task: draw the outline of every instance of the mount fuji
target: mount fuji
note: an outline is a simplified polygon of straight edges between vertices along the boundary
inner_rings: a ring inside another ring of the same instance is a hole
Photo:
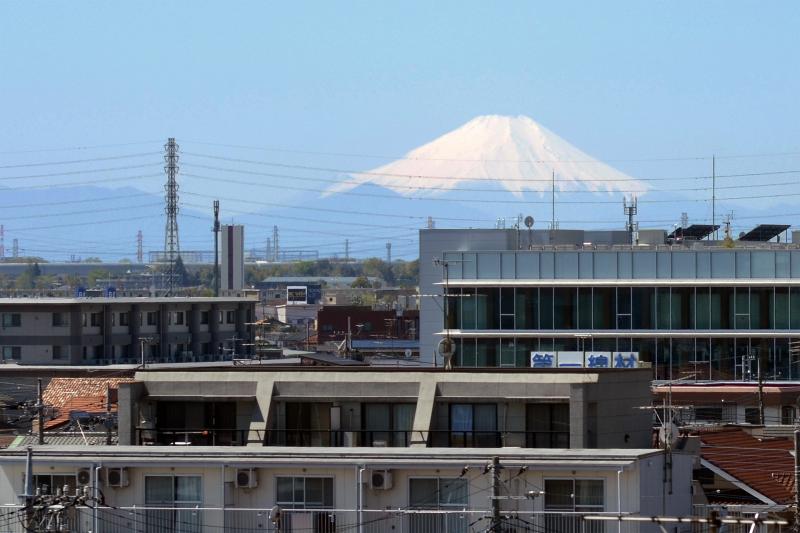
[[[476,117],[460,127],[408,153],[402,158],[369,171],[353,174],[326,190],[325,195],[346,192],[365,184],[378,185],[406,197],[440,197],[446,194],[465,189],[466,184],[482,183],[488,185],[492,192],[503,191],[521,199],[526,191],[541,193],[549,192],[555,186],[556,191],[620,192],[641,195],[648,191],[647,184],[623,173],[592,157],[526,116],[511,117],[507,116],[488,115]],[[482,192],[480,188],[469,192]]]

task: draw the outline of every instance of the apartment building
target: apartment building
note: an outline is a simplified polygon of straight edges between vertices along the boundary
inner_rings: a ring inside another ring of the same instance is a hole
[[[0,348],[3,360],[22,364],[77,365],[135,363],[142,359],[142,349],[147,360],[157,362],[202,361],[226,355],[249,353],[250,324],[253,320],[256,300],[238,297],[210,298],[181,297],[169,298],[98,298],[16,298],[0,299]]]
[[[531,367],[534,352],[554,362],[558,353],[582,352],[586,361],[616,361],[619,354],[623,359],[651,363],[656,380],[669,380],[691,376],[700,380],[731,380],[754,379],[758,365],[767,380],[799,379],[800,368],[791,361],[790,343],[800,339],[800,245],[778,241],[789,226],[760,225],[733,241],[708,240],[716,228],[698,225],[672,230],[641,230],[636,236],[624,231],[494,229],[484,230],[420,230],[420,292],[432,296],[421,300],[421,360],[443,362],[435,350],[439,340],[447,335],[457,341],[453,364],[462,367]],[[444,314],[440,293],[449,294]]]
[[[120,530],[209,532],[222,530],[331,532],[341,530],[418,532],[487,530],[494,500],[502,511],[503,530],[618,532],[617,522],[585,521],[584,516],[655,515],[685,516],[692,513],[692,454],[652,449],[650,411],[638,408],[650,403],[649,369],[451,371],[356,368],[281,368],[268,370],[240,369],[149,370],[137,372],[134,382],[118,384],[118,445],[78,446],[81,437],[38,446],[32,437],[21,437],[0,454],[0,503],[16,504],[24,486],[27,446],[32,446],[34,483],[42,492],[56,486],[100,488],[105,497],[105,507],[74,512],[71,523],[75,530]],[[624,532],[659,531],[656,525],[625,523]]]

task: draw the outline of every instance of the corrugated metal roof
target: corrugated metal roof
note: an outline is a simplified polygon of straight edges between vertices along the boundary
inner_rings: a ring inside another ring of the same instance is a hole
[[[726,428],[726,429],[706,431],[699,434],[702,443],[701,452],[702,458],[759,493],[780,504],[786,504],[794,501],[793,484],[787,483],[786,476],[794,473],[793,443],[787,438],[757,438],[738,428]]]

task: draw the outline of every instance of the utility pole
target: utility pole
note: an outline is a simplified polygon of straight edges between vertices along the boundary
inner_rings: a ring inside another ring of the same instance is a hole
[[[760,350],[757,359],[758,397],[759,419],[760,425],[765,425],[764,400],[763,385],[762,366],[761,362],[762,358],[762,354],[764,350]]]
[[[112,443],[111,418],[111,387],[110,383],[107,383],[106,390],[106,415],[104,423],[106,427],[106,445],[110,446]]]
[[[387,242],[386,245],[387,254],[387,258],[386,260],[387,264],[391,265],[392,259],[392,254],[391,250],[392,246],[391,242]]]
[[[800,486],[800,428],[797,417],[795,421],[794,440],[794,463],[795,485],[795,497],[794,520],[794,532],[800,532],[800,489],[797,488]]]
[[[551,231],[556,229],[555,214],[555,172],[556,171],[552,170],[552,174],[551,205],[552,213],[551,211],[552,216],[551,221]]]
[[[628,219],[626,225],[626,229],[629,234],[630,245],[636,244],[635,234],[637,227],[634,221],[634,217],[637,213],[637,197],[633,196],[630,205],[626,198],[623,199],[624,212]]]
[[[43,396],[42,379],[38,377],[37,388],[37,402],[36,406],[38,427],[37,432],[38,437],[37,441],[39,445],[44,445],[44,409]]]
[[[215,199],[213,203],[214,223],[213,227],[214,237],[214,270],[213,274],[214,282],[214,296],[219,297],[220,282],[219,263],[219,251],[218,253],[220,227],[219,216],[219,201]]]
[[[498,456],[494,456],[489,466],[489,468],[491,475],[491,487],[492,491],[491,502],[491,524],[489,530],[492,533],[501,533],[500,498],[499,490],[500,488],[500,473],[501,467]]]
[[[346,263],[349,262],[349,239],[345,239],[345,261]]]
[[[164,168],[167,178],[167,182],[165,186],[165,209],[166,219],[164,250],[168,262],[169,276],[167,284],[167,295],[172,295],[175,282],[175,263],[180,254],[179,236],[177,220],[178,210],[178,186],[177,182],[178,166],[178,146],[173,138],[169,138],[164,146],[165,152],[164,158],[165,164]]]
[[[141,364],[141,368],[146,370],[146,359],[145,346],[152,342],[152,338],[148,337],[140,337],[140,346]]]
[[[273,229],[272,245],[274,257],[274,262],[278,262],[280,258],[279,253],[279,235],[278,226],[274,224]]]
[[[715,193],[715,183],[716,179],[715,168],[715,155],[712,155],[712,226],[713,230],[714,240],[717,240],[718,236],[717,229],[716,230],[715,205],[716,198]]]

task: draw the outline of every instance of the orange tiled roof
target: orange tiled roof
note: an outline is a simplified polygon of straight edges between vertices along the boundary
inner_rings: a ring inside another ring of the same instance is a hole
[[[120,383],[133,382],[131,378],[56,378],[52,379],[43,392],[43,400],[45,404],[53,407],[55,417],[45,422],[45,429],[52,429],[68,422],[70,418],[70,413],[74,411],[102,412],[106,410],[106,395],[109,385],[111,390],[111,410],[116,412],[117,396],[116,392]]]
[[[788,504],[794,502],[794,481],[787,482],[787,476],[794,478],[794,459],[791,453],[794,444],[787,438],[757,438],[738,428],[724,428],[726,429],[706,431],[699,434],[702,443],[701,457],[766,497],[780,504]]]

